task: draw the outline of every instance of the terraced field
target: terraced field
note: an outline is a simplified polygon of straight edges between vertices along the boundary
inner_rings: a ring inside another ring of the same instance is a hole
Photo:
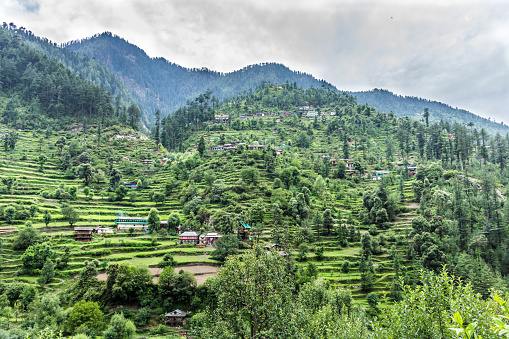
[[[9,205],[16,206],[18,218],[11,223],[3,222],[0,226],[3,242],[1,280],[6,281],[18,280],[33,283],[37,280],[36,276],[16,275],[21,265],[21,253],[12,250],[12,242],[20,226],[28,219],[52,243],[57,257],[62,255],[67,247],[72,251],[68,268],[59,270],[54,281],[46,288],[59,288],[69,283],[80,271],[87,260],[98,260],[102,269],[112,262],[129,262],[135,265],[155,267],[166,253],[171,253],[179,265],[200,264],[219,264],[209,257],[212,248],[185,248],[177,246],[177,236],[118,233],[113,235],[95,236],[94,241],[89,243],[74,242],[72,229],[59,210],[63,202],[70,203],[78,212],[81,218],[73,226],[99,226],[113,227],[116,216],[147,217],[150,208],[156,207],[163,221],[172,213],[178,213],[184,219],[180,197],[185,181],[181,181],[163,203],[157,204],[149,200],[150,190],[164,190],[164,185],[172,173],[170,161],[165,165],[158,163],[167,153],[163,148],[156,152],[154,142],[132,131],[116,127],[102,131],[101,146],[97,146],[97,139],[93,126],[87,133],[53,133],[46,138],[43,131],[32,133],[19,131],[20,138],[13,152],[0,151],[0,178],[16,178],[12,187],[1,186],[0,203],[2,210]],[[259,239],[264,243],[269,242],[273,220],[269,190],[274,179],[265,171],[263,159],[248,155],[246,150],[243,154],[210,154],[194,166],[202,173],[212,169],[216,179],[222,179],[226,186],[233,186],[238,181],[240,170],[247,165],[257,167],[260,173],[260,180],[239,196],[239,203],[245,210],[261,200],[265,206],[264,221],[267,227]],[[311,246],[324,246],[324,259],[319,262],[312,252],[307,254],[307,261],[297,263],[304,268],[309,261],[315,263],[320,277],[329,280],[333,286],[350,288],[356,300],[362,301],[366,295],[360,289],[360,275],[357,265],[361,244],[352,241],[343,249],[335,237],[315,234],[316,241]],[[410,202],[413,195],[409,181],[405,181],[405,208],[388,230],[381,230],[379,238],[386,239],[381,246],[381,253],[372,257],[377,271],[374,291],[381,292],[390,288],[393,272],[388,250],[394,244],[399,251],[405,251],[410,224],[418,206]],[[369,228],[355,221],[362,206],[362,196],[365,190],[375,187],[377,183],[369,179],[355,184],[351,181],[331,182],[325,194],[311,196],[311,205],[320,209],[330,208],[334,211],[341,210],[342,224],[347,223],[348,214],[352,215],[356,227],[362,232]],[[56,142],[62,136],[66,136],[68,145],[91,154],[93,166],[104,173],[102,178],[95,179],[88,185],[92,193],[85,197],[83,179],[71,177],[60,169],[60,157]],[[317,175],[306,166],[309,157],[323,154],[340,155],[340,144],[328,144],[324,131],[318,130],[314,136],[314,148],[320,152],[301,153],[289,147],[284,149],[286,156],[277,158],[277,166],[281,168],[301,163],[302,180],[314,181]],[[123,172],[122,181],[144,180],[150,183],[149,189],[136,190],[135,196],[127,196],[121,201],[108,200],[109,172],[114,166]],[[273,138],[270,128],[265,130],[210,132],[198,133],[189,140],[189,149],[202,135],[208,139],[225,135],[227,140],[240,140],[250,142]],[[77,187],[76,199],[56,197],[56,191],[66,192],[71,185]],[[217,203],[211,203],[206,207],[210,216],[226,206]],[[208,189],[204,180],[192,182],[200,194]],[[340,269],[344,261],[350,261],[351,271],[345,275]],[[47,210],[53,219],[47,226],[42,219]],[[41,172],[38,160],[40,153],[47,156]],[[32,218],[28,213],[31,206],[37,206],[38,210]],[[154,165],[141,165],[143,159],[154,159]],[[287,134],[298,133],[298,128],[288,127]],[[298,229],[295,223],[290,223],[290,235]],[[115,137],[120,134],[133,136],[134,140]],[[383,147],[375,146],[376,152],[381,153]],[[212,225],[206,224],[203,230],[211,229]],[[289,251],[296,257],[297,249]],[[382,144],[383,135],[376,139]],[[395,190],[396,186],[389,186],[389,190]]]

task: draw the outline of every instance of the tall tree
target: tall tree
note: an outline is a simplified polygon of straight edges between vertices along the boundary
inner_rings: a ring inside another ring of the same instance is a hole
[[[425,119],[426,127],[429,127],[429,114],[430,116],[429,111],[427,107],[425,109],[424,107],[424,111],[423,115]]]
[[[156,120],[154,130],[155,128],[154,137],[156,145],[156,150],[160,149],[159,148],[160,138],[160,133],[161,127],[160,129],[161,121],[161,113],[159,109],[158,109],[155,114],[156,116]]]

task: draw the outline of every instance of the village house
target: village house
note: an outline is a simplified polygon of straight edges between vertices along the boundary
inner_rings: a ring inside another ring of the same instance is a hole
[[[262,149],[266,146],[264,145],[250,145],[248,146],[249,150],[257,150]]]
[[[173,311],[166,314],[165,313],[166,323],[172,326],[183,326],[185,322],[185,320],[187,313],[178,309],[177,309]]]
[[[205,245],[210,246],[212,246],[218,239],[222,237],[220,234],[216,233],[207,233],[205,236]]]
[[[317,111],[308,111],[306,117],[312,119],[313,119],[319,115]]]
[[[94,231],[95,233],[100,234],[113,234],[114,232],[115,231],[111,228],[108,228],[99,226],[94,229]]]
[[[128,183],[124,182],[123,184],[126,188],[131,189],[137,189],[137,183],[138,182],[134,181],[130,183]]]
[[[229,119],[229,115],[221,114],[217,115],[215,115],[215,121],[218,122],[227,122]]]
[[[116,219],[115,220],[115,224],[117,229],[126,231],[130,229],[130,228],[134,228],[135,230],[144,231],[148,232],[148,223],[147,218],[135,217],[120,217]]]
[[[179,244],[198,244],[199,240],[199,236],[196,232],[192,231],[186,231],[179,235]]]
[[[151,165],[153,164],[153,160],[149,159],[144,159],[146,160],[142,160],[141,163],[147,165]]]
[[[212,151],[215,152],[221,152],[225,149],[224,148],[223,146],[214,146],[213,148],[212,146]]]
[[[375,177],[374,175],[373,180],[381,180],[382,178],[383,177],[389,174],[391,172],[389,171],[386,170],[382,171],[376,171],[375,173]]]
[[[75,241],[88,242],[93,240],[93,236],[92,233],[94,229],[93,227],[74,227],[75,234],[74,235],[74,239]]]
[[[281,250],[281,246],[279,244],[273,243],[272,244],[268,244],[264,246],[264,249],[270,251],[272,249],[277,250],[275,251],[279,251]]]
[[[241,226],[238,231],[242,238],[245,239],[249,237],[250,232],[251,228],[248,224],[244,223],[241,223]]]
[[[161,164],[165,164],[167,162],[168,158],[165,158],[161,159]]]
[[[346,163],[347,170],[353,170],[354,168],[354,164],[352,161],[351,163],[349,159],[331,159],[331,163],[332,167],[333,167],[337,166],[338,162],[342,162]]]

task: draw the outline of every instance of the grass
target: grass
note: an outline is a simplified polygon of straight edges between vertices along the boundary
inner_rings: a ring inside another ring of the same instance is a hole
[[[67,201],[79,211],[81,218],[74,226],[113,226],[114,219],[120,214],[146,217],[151,208],[157,208],[163,221],[173,212],[184,218],[180,200],[189,181],[181,178],[180,183],[161,205],[149,201],[149,190],[163,190],[165,182],[172,176],[171,161],[164,165],[159,164],[157,160],[166,156],[165,149],[156,151],[152,140],[129,140],[115,138],[116,133],[134,134],[130,130],[118,127],[103,130],[102,147],[98,148],[93,127],[88,132],[74,136],[64,132],[55,133],[39,143],[42,133],[22,131],[18,133],[31,139],[19,139],[14,152],[8,153],[0,150],[0,178],[15,177],[18,181],[9,192],[5,186],[0,186],[0,207],[15,203],[20,212],[34,204],[40,209],[30,220],[37,229],[44,230],[44,234],[53,244],[55,252],[61,256],[65,247],[70,247],[72,256],[69,268],[58,272],[62,277],[76,275],[87,260],[98,260],[105,263],[119,261],[144,266],[156,266],[165,253],[173,253],[178,264],[201,263],[218,263],[209,257],[211,249],[182,248],[177,246],[177,237],[158,239],[155,247],[150,244],[151,235],[137,233],[132,237],[127,233],[119,233],[105,238],[98,237],[91,243],[75,243],[72,239],[73,231],[60,213],[61,199],[56,199],[54,195],[58,188],[78,187],[76,199]],[[263,157],[257,152],[246,151],[241,154],[211,153],[205,161],[199,160],[189,171],[192,175],[210,170],[214,171],[215,179],[222,179],[229,188],[235,186],[239,178],[240,169],[247,165],[257,167],[261,177],[257,184],[248,186],[246,191],[237,193],[236,201],[246,212],[257,200],[264,203],[264,221],[268,228],[261,237],[262,242],[270,242],[270,226],[273,222],[270,197],[267,193],[272,185],[273,177],[265,171]],[[359,292],[353,286],[358,285],[359,275],[354,266],[349,274],[340,273],[340,268],[345,259],[354,265],[359,259],[360,243],[354,242],[344,248],[340,247],[334,236],[320,236],[313,234],[325,248],[324,261],[318,262],[314,252],[307,253],[308,261],[316,263],[320,277],[331,281],[334,286],[341,286]],[[362,196],[365,190],[375,187],[377,183],[367,179],[356,184],[349,180],[331,180],[325,194],[313,194],[311,204],[314,209],[332,208],[334,217],[338,209],[342,211],[342,223],[346,222],[348,212],[352,214],[355,224],[362,229],[368,229],[357,222],[357,216],[362,207]],[[54,144],[60,136],[72,137],[66,143],[78,142],[78,147],[91,153],[93,166],[105,173],[105,180],[89,183],[93,195],[89,199],[83,193],[84,184],[80,178],[69,178],[59,167],[59,151]],[[326,153],[340,159],[342,152],[342,143],[328,141],[323,130],[315,130],[312,149],[299,149],[297,153],[290,147],[284,148],[284,156],[276,158],[278,171],[286,166],[297,165],[300,169],[303,184],[312,187],[317,175],[312,169],[315,159]],[[188,142],[189,148],[193,147],[202,135],[208,139],[226,135],[227,141],[240,140],[247,142],[275,139],[274,144],[288,143],[286,139],[277,136],[275,127],[281,128],[288,136],[299,131],[301,127],[292,125],[292,118],[283,118],[282,124],[275,124],[273,117],[267,117],[265,130],[224,131],[220,132],[201,132],[193,134]],[[150,182],[150,189],[136,191],[137,197],[133,200],[127,197],[120,201],[109,201],[107,197],[109,165],[119,168],[124,174],[122,181],[129,182],[143,177]],[[21,265],[21,252],[11,252],[10,245],[15,235],[4,235],[3,269],[0,273],[0,279],[21,280],[35,284],[37,277],[12,275]],[[410,208],[399,216],[389,230],[379,231],[384,235],[404,236],[416,209]],[[388,242],[381,254],[373,256],[373,262],[384,262],[384,267],[377,276],[375,289],[384,288],[391,273],[386,250],[394,243]],[[220,203],[212,203],[207,206],[207,213],[212,216],[227,206]],[[36,159],[41,152],[49,156],[42,173]],[[194,185],[199,195],[209,189],[204,181],[195,180]],[[413,198],[410,182],[406,180],[404,193],[407,203]],[[53,221],[46,227],[42,219],[45,211],[52,213]],[[375,135],[371,144],[383,144],[384,135]],[[289,217],[285,217],[290,223],[290,235],[299,228]],[[383,148],[373,147],[370,151],[379,157],[383,156]],[[147,157],[155,160],[154,165],[148,166],[139,163]],[[20,228],[24,220],[16,220],[13,225]],[[352,148],[352,157],[363,154]],[[405,247],[403,243],[397,246],[400,251]],[[290,253],[297,255],[295,247]],[[389,190],[397,189],[394,184]],[[8,226],[4,221],[0,226]],[[211,226],[204,223],[204,228]]]

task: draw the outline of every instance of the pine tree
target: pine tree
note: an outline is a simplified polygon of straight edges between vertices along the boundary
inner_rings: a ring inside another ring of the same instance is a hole
[[[160,149],[159,148],[160,138],[160,133],[161,117],[161,113],[159,109],[155,112],[156,117],[155,130],[154,137],[156,145],[156,150]],[[199,153],[202,154],[202,152]]]

